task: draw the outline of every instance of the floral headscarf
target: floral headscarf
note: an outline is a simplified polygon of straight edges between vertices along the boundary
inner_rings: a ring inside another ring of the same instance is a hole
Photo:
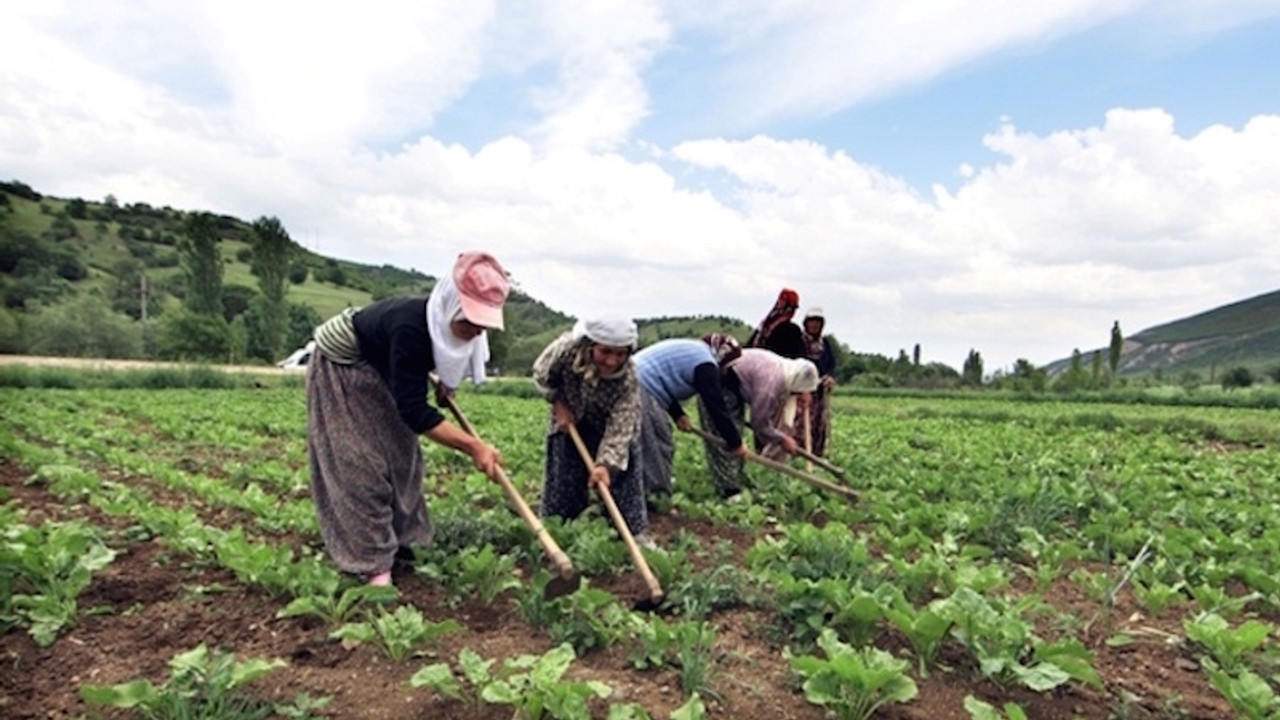
[[[709,345],[719,365],[722,369],[741,356],[742,349],[738,340],[731,335],[722,333],[711,333],[703,336],[702,340]]]

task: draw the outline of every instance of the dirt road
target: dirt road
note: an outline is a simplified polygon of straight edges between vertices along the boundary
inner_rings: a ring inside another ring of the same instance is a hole
[[[136,360],[59,357],[16,355],[0,355],[0,366],[9,365],[24,365],[32,367],[63,367],[90,370],[131,370],[160,368],[187,369],[203,366],[195,363],[184,363]],[[220,371],[234,373],[249,373],[279,376],[292,374],[300,371],[290,370],[283,370],[274,366],[250,365],[205,365]]]

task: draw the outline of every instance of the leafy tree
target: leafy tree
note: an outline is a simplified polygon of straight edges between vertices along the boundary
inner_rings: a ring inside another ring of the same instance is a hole
[[[0,236],[0,273],[15,273],[20,262],[25,259],[34,261],[38,264],[44,264],[46,252],[42,243],[34,237],[26,233],[12,232],[6,229]]]
[[[345,270],[333,260],[329,259],[325,266],[314,273],[316,280],[324,282],[329,282],[339,287],[347,286],[348,278]]]
[[[286,347],[292,348],[302,346],[310,339],[315,328],[324,320],[315,309],[308,305],[299,303],[288,303],[288,326],[286,336]]]
[[[305,263],[295,262],[289,269],[289,281],[295,285],[300,285],[306,282],[309,272],[309,268]]]
[[[209,213],[195,213],[188,217],[184,228],[186,236],[178,245],[183,262],[186,287],[185,306],[195,314],[222,317],[223,267],[219,246],[219,237],[215,229],[213,216]]]
[[[1102,386],[1102,359],[1100,350],[1096,350],[1092,353],[1091,368],[1091,387],[1096,389]]]
[[[280,354],[283,348],[288,319],[288,309],[285,304],[286,280],[295,245],[279,220],[273,217],[263,217],[253,222],[251,243],[253,250],[251,269],[257,277],[262,297],[261,324],[260,328],[262,348],[267,354],[267,359],[272,359]]]
[[[982,385],[984,372],[983,365],[983,361],[980,354],[976,350],[971,349],[964,362],[961,375],[963,384],[978,387]]]
[[[230,328],[221,315],[198,314],[185,308],[176,312],[166,313],[162,318],[156,340],[158,357],[169,360],[222,361],[229,359],[232,349]]]
[[[18,315],[5,308],[0,308],[0,353],[7,353],[16,354],[26,352],[24,336],[21,321]],[[8,197],[1,194],[0,197]]]
[[[1123,338],[1118,321],[1115,321],[1111,330],[1111,337],[1109,349],[1108,364],[1111,378],[1113,381],[1116,375],[1123,345]]]
[[[5,306],[11,308],[24,308],[29,309],[39,304],[52,305],[73,294],[74,290],[69,282],[55,273],[52,269],[28,258],[20,260],[9,278],[0,278],[0,286],[3,290]]]
[[[51,259],[54,273],[65,280],[74,282],[83,279],[88,276],[88,270],[78,255],[65,249],[60,249],[51,255]]]
[[[82,199],[78,198],[74,198],[68,201],[67,210],[68,215],[72,218],[82,220],[87,218],[87,203]]]
[[[1083,366],[1082,355],[1079,349],[1073,349],[1069,367],[1062,375],[1055,384],[1055,390],[1062,392],[1073,392],[1083,389],[1087,383]]]
[[[247,286],[234,284],[224,287],[223,300],[223,317],[230,323],[249,310],[252,302],[259,294],[257,290]]]
[[[1047,374],[1044,369],[1035,367],[1028,359],[1019,358],[1015,363],[1012,373],[998,379],[997,386],[1023,392],[1044,392],[1047,381]]]
[[[29,324],[29,351],[36,354],[62,356],[115,358],[136,358],[142,355],[142,328],[127,316],[113,311],[103,298],[92,293],[84,293],[66,302],[38,311]]]
[[[1227,371],[1223,376],[1221,381],[1221,385],[1224,390],[1228,390],[1238,388],[1247,388],[1253,385],[1255,379],[1252,372],[1247,367],[1236,367]]]
[[[921,347],[919,343],[914,345],[912,357],[912,365],[919,367],[921,360]]]

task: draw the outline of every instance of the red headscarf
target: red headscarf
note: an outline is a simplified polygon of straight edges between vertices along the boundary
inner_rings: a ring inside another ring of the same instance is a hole
[[[797,291],[789,288],[784,288],[780,291],[774,306],[757,327],[748,342],[748,347],[762,347],[770,333],[780,324],[791,321],[800,304],[800,299]]]

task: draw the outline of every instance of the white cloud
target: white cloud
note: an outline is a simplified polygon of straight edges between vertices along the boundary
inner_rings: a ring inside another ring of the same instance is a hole
[[[200,4],[200,22],[212,55],[230,89],[236,118],[252,136],[261,137],[291,153],[313,152],[336,143],[338,147],[392,141],[429,124],[435,115],[463,92],[479,71],[486,27],[492,20],[493,6],[490,2],[422,3],[405,0],[372,0],[359,6],[307,2],[231,3],[210,0]]]
[[[584,3],[573,0],[555,0],[544,5],[543,16],[551,45],[559,49],[557,85],[538,92],[536,103],[545,116],[533,133],[549,147],[609,150],[620,144],[648,113],[648,94],[641,77],[642,72],[668,37],[670,30],[654,1],[617,0]]]

